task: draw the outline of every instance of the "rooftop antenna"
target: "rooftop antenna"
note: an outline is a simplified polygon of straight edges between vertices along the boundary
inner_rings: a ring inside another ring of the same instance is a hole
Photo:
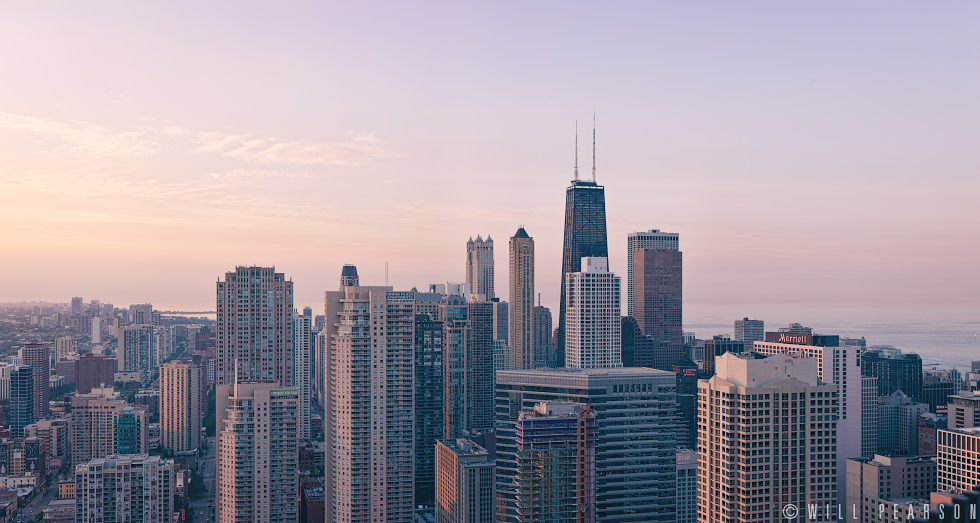
[[[385,286],[388,286],[389,277],[388,276],[388,260],[385,260]]]
[[[595,112],[594,114],[593,137],[593,156],[592,177],[592,181],[596,183],[596,171],[595,152],[596,140],[595,117]]]
[[[540,308],[541,304],[541,294],[539,291],[538,301],[538,305]]]
[[[577,123],[577,119],[575,125],[575,157],[574,176],[574,180],[577,181],[579,180],[578,163],[578,146]]]

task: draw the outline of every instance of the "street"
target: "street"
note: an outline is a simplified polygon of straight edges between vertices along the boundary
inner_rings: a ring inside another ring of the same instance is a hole
[[[215,492],[216,440],[213,436],[207,439],[208,443],[208,449],[207,453],[202,460],[204,484],[207,490],[205,496],[199,499],[191,500],[189,509],[193,511],[193,518],[195,522],[213,521],[214,517],[214,508]]]

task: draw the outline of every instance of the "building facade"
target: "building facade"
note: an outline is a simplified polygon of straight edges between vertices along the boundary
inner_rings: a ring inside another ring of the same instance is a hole
[[[93,389],[92,393],[75,395],[71,403],[71,451],[73,463],[79,464],[114,454],[137,453],[144,453],[148,451],[148,420],[146,411],[132,407],[110,389]]]
[[[160,366],[160,445],[173,451],[188,451],[199,449],[201,433],[201,371],[198,365],[187,362],[169,362]]]
[[[922,393],[923,374],[921,357],[914,353],[904,353],[890,346],[873,346],[862,351],[861,358],[861,371],[863,376],[869,376],[877,378],[878,396],[887,396],[897,391],[901,391],[910,397],[916,402],[921,402],[923,398]]]
[[[682,299],[682,252],[675,250],[640,249],[633,254],[634,273],[633,315],[644,334],[653,337],[653,366],[658,369],[668,370],[683,356]]]
[[[490,301],[495,298],[494,285],[494,267],[493,240],[489,235],[485,242],[479,234],[475,242],[471,238],[467,241],[466,250],[466,264],[465,268],[466,282],[470,287],[472,294],[480,295],[480,300]]]
[[[75,521],[87,523],[122,523],[136,521],[148,523],[170,523],[174,518],[175,477],[173,461],[145,454],[115,455],[94,459],[77,466],[75,470]]]
[[[439,440],[435,447],[436,492],[435,515],[435,523],[490,523],[494,521],[494,461],[489,459],[489,455],[487,450],[468,439]]]
[[[792,504],[800,508],[812,504],[822,507],[837,503],[837,387],[831,384],[822,384],[818,378],[816,360],[778,355],[764,357],[755,353],[735,354],[727,353],[718,358],[714,377],[699,382],[698,407],[698,521],[702,523],[731,522],[784,522],[783,507]],[[820,513],[816,521],[831,520]]]
[[[299,441],[305,441],[311,439],[311,419],[312,415],[311,404],[312,395],[313,365],[314,361],[313,356],[314,346],[311,315],[298,315],[293,317],[295,375],[294,382],[299,392],[298,435]]]
[[[608,258],[584,258],[581,263],[583,270],[566,274],[565,289],[566,300],[565,363],[568,368],[601,368],[622,367],[621,349],[620,278],[608,271]]]
[[[765,333],[763,320],[753,320],[746,317],[740,320],[735,320],[734,325],[734,340],[743,342],[746,350],[752,350],[754,341],[764,341],[764,337]]]
[[[533,312],[535,300],[534,281],[534,242],[522,226],[509,241],[510,262],[509,269],[510,274],[509,285],[510,290],[509,301],[509,342],[512,352],[511,364],[513,369],[534,369],[534,316]]]
[[[33,374],[33,399],[34,403],[33,410],[34,419],[42,419],[48,416],[49,400],[49,384],[51,365],[51,349],[45,344],[35,342],[25,344],[21,351],[23,364],[31,367]]]
[[[679,251],[679,234],[663,232],[657,229],[652,229],[648,231],[630,233],[627,237],[627,274],[628,278],[627,289],[627,300],[628,316],[633,316],[634,312],[634,254],[638,251],[644,249],[667,250]]]
[[[435,498],[436,468],[435,446],[437,441],[443,437],[444,430],[443,343],[443,322],[433,320],[429,314],[415,314],[415,402],[414,406],[415,442],[415,505],[431,504]]]
[[[966,429],[949,429],[939,430],[937,434],[937,453],[936,457],[937,471],[936,491],[944,492],[960,493],[974,489],[976,485],[980,484],[980,428],[975,427]]]
[[[9,371],[10,383],[10,427],[11,437],[16,438],[23,437],[23,429],[35,421],[34,411],[35,401],[34,372],[32,366],[22,365],[16,365]]]
[[[76,373],[76,392],[79,394],[89,394],[94,388],[111,387],[114,383],[114,375],[117,369],[117,360],[113,358],[108,358],[101,354],[88,353],[83,355],[77,360]]]

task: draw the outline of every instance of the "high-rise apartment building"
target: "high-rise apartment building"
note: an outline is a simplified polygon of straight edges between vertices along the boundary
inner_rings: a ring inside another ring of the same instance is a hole
[[[595,167],[593,166],[593,181],[579,181],[576,164],[575,177],[566,191],[563,251],[562,256],[561,290],[557,338],[556,363],[558,367],[565,367],[565,353],[566,299],[564,283],[567,273],[581,272],[581,260],[585,257],[608,257],[604,187],[597,184],[595,180]]]
[[[862,457],[869,457],[874,455],[878,449],[878,399],[877,378],[865,376],[862,376],[862,393],[861,454]]]
[[[25,344],[21,351],[23,364],[31,367],[33,375],[33,416],[35,420],[47,417],[49,405],[49,392],[50,386],[49,382],[51,366],[51,352],[49,347],[41,343],[36,342]]]
[[[679,234],[663,232],[657,229],[652,229],[648,231],[630,233],[627,238],[627,263],[628,267],[627,274],[628,278],[627,291],[627,300],[628,316],[634,316],[634,253],[642,249],[670,250],[679,251]]]
[[[64,336],[62,337],[56,338],[55,343],[55,354],[54,352],[55,361],[59,361],[67,359],[72,355],[76,354],[78,350],[78,339],[72,336]],[[91,343],[98,343],[100,342],[94,341]]]
[[[862,457],[862,441],[863,389],[860,358],[862,347],[854,346],[841,346],[838,335],[824,335],[808,333],[809,328],[793,324],[791,330],[766,333],[766,341],[754,343],[754,351],[767,355],[784,354],[816,360],[817,370],[817,377],[825,383],[837,385],[839,406],[837,413],[839,417],[836,425],[838,437],[837,448],[837,469],[838,503],[844,503],[844,488],[846,468],[846,459]]]
[[[328,355],[326,351],[329,347],[329,341],[326,337],[322,328],[314,334],[314,352],[316,360],[314,368],[315,376],[315,390],[318,403],[321,407],[325,404],[324,390],[325,384],[325,379],[326,359]]]
[[[295,376],[294,381],[299,393],[299,409],[297,421],[298,429],[298,438],[301,442],[311,439],[311,419],[312,415],[311,406],[312,389],[313,351],[312,315],[298,315],[293,318],[294,346]]]
[[[873,346],[862,351],[861,356],[861,371],[863,376],[869,376],[877,378],[878,392],[879,396],[888,396],[897,391],[901,391],[917,402],[921,402],[923,398],[922,394],[923,378],[921,357],[914,353],[903,353],[891,346]]]
[[[535,296],[534,285],[534,242],[522,226],[509,241],[509,290],[509,334],[512,353],[511,363],[513,369],[529,369],[534,367],[534,319],[533,312]]]
[[[431,504],[435,500],[436,467],[435,442],[442,438],[444,432],[443,337],[443,323],[432,319],[429,314],[415,314],[415,390],[414,418],[415,430],[415,505]]]
[[[224,280],[216,283],[217,325],[217,385],[228,385],[238,381],[273,381],[283,387],[295,386],[295,357],[292,315],[293,311],[293,282],[286,279],[283,273],[275,272],[275,267],[255,267],[237,266],[234,272],[227,272]]]
[[[274,382],[264,383],[243,383],[217,386],[216,395],[216,410],[218,414],[217,438],[216,521],[220,523],[275,522],[296,522],[298,515],[298,455],[297,451],[298,391],[295,387],[285,388]]]
[[[80,315],[83,310],[83,297],[71,297],[71,315]]]
[[[359,286],[359,278],[356,266],[349,264],[345,264],[342,268],[340,283],[340,288],[355,286]]]
[[[495,298],[494,287],[494,269],[493,240],[489,235],[485,242],[479,234],[475,243],[471,237],[467,242],[466,249],[466,282],[470,287],[472,294],[480,295],[480,301],[489,301]]]
[[[114,375],[116,371],[117,360],[113,358],[108,358],[101,354],[93,353],[84,354],[77,360],[76,367],[76,392],[79,394],[89,394],[94,388],[111,387],[114,383]]]
[[[102,341],[102,321],[99,316],[95,316],[91,319],[91,323],[90,342],[93,344],[100,344]]]
[[[516,497],[514,520],[521,523],[552,521],[587,523],[595,521],[595,456],[596,436],[595,413],[585,404],[566,402],[543,402],[534,406],[533,410],[519,413],[515,428],[515,446],[516,474],[514,478]]]
[[[143,325],[153,325],[155,324],[152,304],[135,304],[129,306],[129,323]]]
[[[929,499],[930,492],[935,490],[937,482],[937,463],[928,457],[905,457],[881,455],[875,455],[867,458],[847,460],[845,517],[845,521],[857,521],[861,523],[872,523],[884,520],[894,520],[894,512],[881,509],[898,504],[904,508],[910,500]],[[902,511],[902,519],[906,518],[907,512]]]
[[[78,465],[75,469],[75,521],[89,523],[122,523],[136,521],[147,523],[170,523],[174,517],[175,480],[174,461],[146,454],[124,455],[114,455],[93,459]]]
[[[160,445],[172,451],[190,451],[199,448],[201,428],[201,373],[199,365],[187,362],[169,362],[160,366]]]
[[[465,433],[474,434],[490,430],[493,426],[493,384],[494,374],[492,302],[480,301],[465,301],[462,296],[450,295],[443,297],[439,316],[445,319],[443,347],[444,438],[451,439],[462,437]]]
[[[574,368],[601,368],[622,367],[621,351],[620,278],[608,271],[608,258],[585,258],[581,261],[582,271],[566,273],[565,289],[566,301],[565,360],[566,366]]]
[[[330,342],[325,384],[326,462],[325,501],[327,521],[348,523],[384,521],[409,523],[413,518],[414,487],[414,413],[415,296],[413,292],[392,292],[391,287],[369,286],[347,286],[338,291],[327,291],[325,298],[325,330]]]
[[[663,370],[669,370],[683,355],[682,300],[682,253],[677,250],[640,249],[633,253],[634,269],[633,314],[644,334],[653,337],[653,367]]]
[[[742,341],[746,350],[752,350],[754,341],[764,341],[764,337],[765,333],[763,320],[753,320],[746,317],[740,320],[735,320],[734,325],[734,340],[738,341]]]
[[[468,439],[439,440],[435,447],[436,492],[435,523],[490,523],[494,521],[494,461],[489,459],[487,450]]]
[[[73,463],[84,463],[96,458],[101,458],[114,454],[126,454],[147,452],[147,415],[144,410],[133,408],[110,389],[94,389],[90,394],[79,394],[72,399],[71,422],[71,448]]]
[[[877,432],[877,448],[876,453],[891,455],[913,455],[917,453],[918,437],[918,420],[920,415],[929,412],[928,404],[916,403],[911,398],[898,390],[890,395],[878,398],[878,409],[876,422]]]
[[[120,371],[149,373],[151,369],[151,360],[154,349],[153,345],[154,339],[153,326],[146,324],[135,324],[122,327],[118,340],[118,346],[116,354]]]
[[[509,306],[507,301],[493,300],[493,337],[494,341],[502,341],[509,344]]]
[[[532,342],[534,347],[535,355],[535,367],[555,367],[555,347],[552,340],[553,336],[553,323],[552,314],[549,308],[540,305],[540,294],[539,296],[539,305],[534,307],[533,318],[534,329]]]
[[[702,523],[729,522],[784,522],[783,507],[791,504],[797,507],[836,505],[837,493],[837,387],[819,382],[816,359],[776,355],[765,358],[755,352],[739,354],[726,353],[717,359],[715,377],[699,382],[698,409],[698,520]],[[813,521],[831,520],[820,512]]]
[[[518,510],[515,478],[518,473],[516,423],[521,412],[530,411],[540,402],[556,401],[588,404],[596,413],[597,438],[596,451],[596,521],[601,523],[624,522],[674,522],[676,493],[675,460],[676,455],[675,376],[670,372],[641,368],[576,369],[547,369],[501,371],[497,373],[496,406],[497,522],[515,521]]]
[[[973,489],[980,481],[980,428],[975,427],[964,429],[947,429],[939,430],[937,436],[937,454],[935,459],[937,464],[937,479],[936,490],[957,493]]]
[[[34,372],[32,366],[16,365],[10,371],[10,427],[11,437],[16,438],[23,437],[23,428],[35,421],[34,411],[35,401]]]

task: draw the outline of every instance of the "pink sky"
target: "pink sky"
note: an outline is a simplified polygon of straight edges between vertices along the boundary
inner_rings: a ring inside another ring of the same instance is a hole
[[[365,284],[383,284],[385,259],[396,289],[462,279],[465,241],[478,233],[496,239],[497,293],[506,300],[506,240],[522,224],[536,241],[537,285],[547,306],[557,303],[564,196],[572,172],[575,119],[587,135],[592,111],[598,112],[598,181],[606,186],[611,269],[625,278],[626,233],[653,228],[680,233],[685,262],[685,299],[690,302],[917,302],[978,304],[980,226],[980,34],[974,29],[980,10],[976,3],[937,5],[913,2],[727,3],[714,4],[542,2],[463,6],[452,3],[342,5],[221,3],[118,4],[33,3],[6,7],[0,19],[0,264],[0,301],[97,299],[123,306],[148,301],[160,306],[213,307],[214,281],[237,264],[274,265],[296,281],[297,305],[321,306],[323,290],[336,288],[342,263],[355,263]],[[585,135],[580,164],[587,173],[591,160]]]

